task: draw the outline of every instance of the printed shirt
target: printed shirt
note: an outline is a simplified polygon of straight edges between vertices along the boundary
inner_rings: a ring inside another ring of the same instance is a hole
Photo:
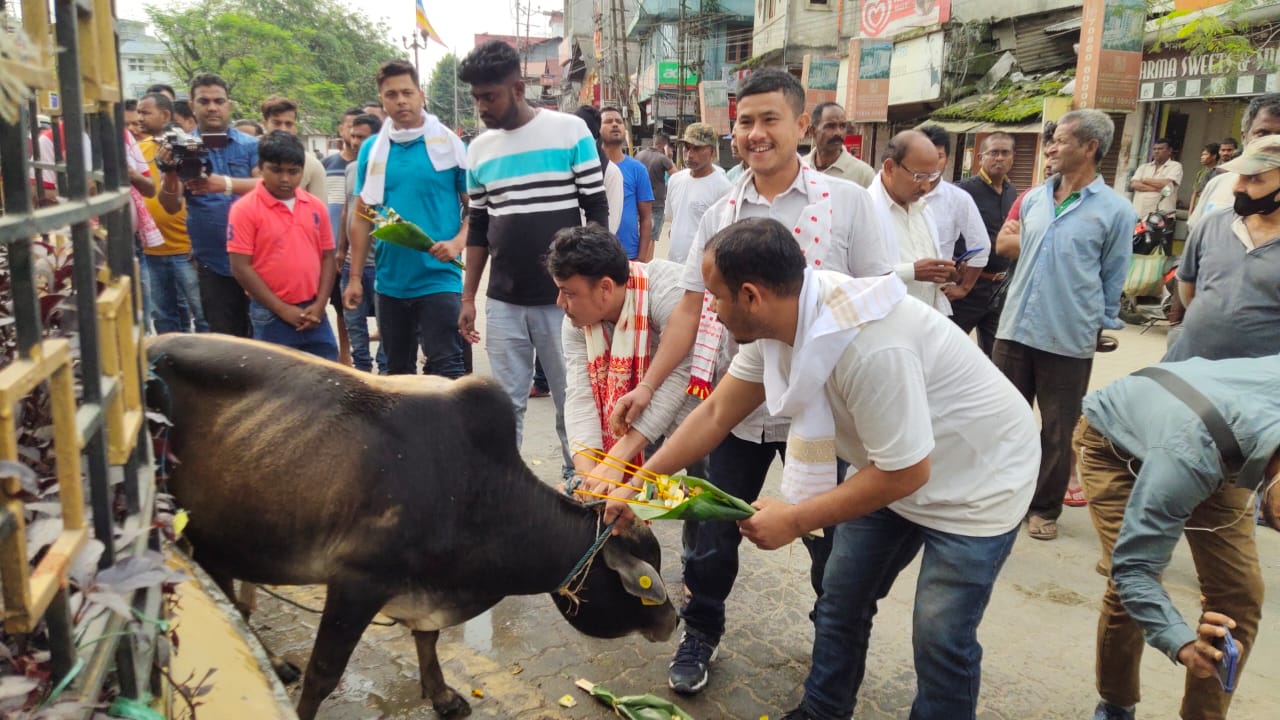
[[[302,189],[297,189],[293,210],[267,191],[259,180],[254,190],[237,200],[230,210],[226,252],[252,256],[252,266],[273,293],[283,301],[294,305],[315,299],[319,285],[322,254],[334,251],[334,243],[324,202]]]
[[[1021,208],[1021,250],[1017,272],[1013,274],[996,337],[1062,356],[1086,359],[1093,357],[1099,328],[1119,329],[1125,326],[1118,318],[1120,296],[1132,252],[1132,232],[1138,217],[1128,201],[1106,185],[1100,175],[1080,191],[1080,199],[1055,216],[1054,186],[1057,176],[1026,193]]]

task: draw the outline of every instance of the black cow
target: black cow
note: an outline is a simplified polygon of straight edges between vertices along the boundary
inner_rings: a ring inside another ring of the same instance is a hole
[[[598,514],[570,500],[536,478],[517,453],[513,412],[508,398],[487,380],[373,376],[276,346],[217,335],[166,335],[151,341],[147,350],[157,380],[152,389],[173,423],[171,444],[178,461],[170,480],[171,490],[191,515],[187,532],[200,563],[229,595],[233,579],[262,584],[326,584],[327,599],[303,685],[297,714],[310,720],[337,683],[362,632],[380,610],[411,628],[418,647],[422,692],[442,715],[469,715],[468,703],[445,683],[436,653],[437,631],[475,617],[508,595],[548,593],[573,627],[594,637],[615,638],[637,631],[653,642],[669,638],[677,619],[660,578],[660,547],[644,527],[606,542],[575,589],[576,601],[554,591],[599,536]]]

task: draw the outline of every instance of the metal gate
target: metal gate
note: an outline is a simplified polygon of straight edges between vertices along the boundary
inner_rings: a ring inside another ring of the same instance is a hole
[[[0,371],[0,460],[20,462],[16,405],[40,387],[48,389],[53,415],[53,447],[63,515],[63,532],[33,569],[28,564],[20,480],[0,475],[4,506],[0,513],[0,571],[3,577],[4,629],[12,635],[25,636],[47,619],[55,685],[72,675],[64,696],[85,702],[88,716],[109,673],[114,673],[124,697],[139,699],[148,692],[153,645],[144,633],[125,632],[126,620],[111,612],[74,628],[68,605],[68,569],[92,533],[105,547],[98,566],[107,567],[156,543],[151,527],[154,481],[142,400],[143,356],[128,177],[123,155],[123,112],[115,25],[111,0],[53,0],[53,17],[48,0],[21,0],[21,28],[31,48],[27,57],[0,57],[0,75],[17,79],[35,95],[11,120],[0,115],[0,171],[3,181],[3,212],[0,216],[0,251],[8,254],[18,358]],[[49,338],[42,324],[34,255],[37,242],[70,248],[78,346],[68,338]],[[61,127],[53,122],[54,164],[34,162],[42,138],[37,122],[41,107],[61,112]],[[136,591],[132,606],[145,617],[159,616],[159,586]],[[36,195],[47,171],[55,174],[59,203],[39,208]],[[126,507],[112,507],[114,483],[122,483]],[[120,548],[114,547],[113,536],[119,531],[137,539]],[[92,166],[85,165],[86,140],[91,138]],[[89,515],[84,512],[84,487],[88,487]],[[8,13],[10,3],[0,0],[0,14]],[[105,249],[105,267],[95,261]]]

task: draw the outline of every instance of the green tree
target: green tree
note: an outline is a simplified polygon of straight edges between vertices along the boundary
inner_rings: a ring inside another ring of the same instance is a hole
[[[258,106],[264,98],[277,93],[297,100],[301,107],[301,117],[308,125],[323,132],[333,132],[343,109],[376,97],[374,75],[379,64],[402,54],[384,40],[388,28],[332,0],[198,0],[186,6],[147,6],[147,12],[161,42],[168,48],[171,72],[184,81],[201,72],[216,72],[227,81],[231,98],[237,102],[236,116],[258,118]]]
[[[455,128],[460,126],[469,131],[475,130],[476,126],[474,103],[467,86],[458,79],[457,70],[459,59],[451,53],[443,57],[434,68],[428,85],[427,98],[428,111],[440,118],[443,123]]]

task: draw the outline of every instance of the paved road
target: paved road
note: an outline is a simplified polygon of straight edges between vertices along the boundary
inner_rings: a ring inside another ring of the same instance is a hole
[[[1068,508],[1060,523],[1060,539],[1047,543],[1020,537],[996,587],[979,636],[985,648],[983,695],[979,717],[985,720],[1072,720],[1090,717],[1094,703],[1093,666],[1096,609],[1104,582],[1093,570],[1098,557],[1097,543],[1086,510]],[[654,645],[636,637],[603,642],[578,635],[561,619],[547,597],[509,597],[489,613],[442,634],[441,651],[446,679],[461,692],[481,691],[483,697],[471,699],[475,718],[573,719],[612,717],[572,687],[577,677],[601,682],[621,693],[651,692],[675,698],[666,687],[666,665],[677,640]],[[700,720],[777,718],[797,702],[808,667],[813,629],[806,616],[813,601],[804,549],[798,545],[768,553],[744,545],[741,576],[728,604],[728,630],[708,688],[694,699],[679,698],[680,705]],[[320,710],[327,720],[435,718],[434,712],[418,698],[416,658],[411,637],[403,628],[369,628],[337,692]],[[905,571],[880,609],[855,719],[906,718],[915,689],[910,648],[910,617],[918,562]],[[1268,598],[1260,639],[1234,703],[1232,717],[1245,720],[1273,718],[1280,695],[1280,551],[1280,533],[1263,530],[1260,540]],[[306,658],[318,618],[265,597],[254,623],[268,642],[300,661]],[[1134,328],[1118,333],[1121,349],[1095,361],[1093,388],[1159,359],[1164,346],[1164,329],[1156,328],[1144,335]],[[548,483],[558,478],[559,457],[550,399],[531,400],[523,452],[534,471]],[[1145,698],[1139,709],[1144,718],[1176,718],[1183,674],[1160,655],[1148,651],[1143,662]],[[1166,587],[1187,616],[1198,614],[1195,574],[1184,542],[1166,576]],[[670,586],[679,582],[679,531],[673,523],[656,523],[654,528],[664,546],[664,577]],[[318,608],[323,590],[303,588],[288,593]],[[779,479],[776,466],[764,492],[777,495]],[[565,710],[556,701],[568,693],[580,703]],[[483,352],[477,352],[477,371],[488,371]]]

